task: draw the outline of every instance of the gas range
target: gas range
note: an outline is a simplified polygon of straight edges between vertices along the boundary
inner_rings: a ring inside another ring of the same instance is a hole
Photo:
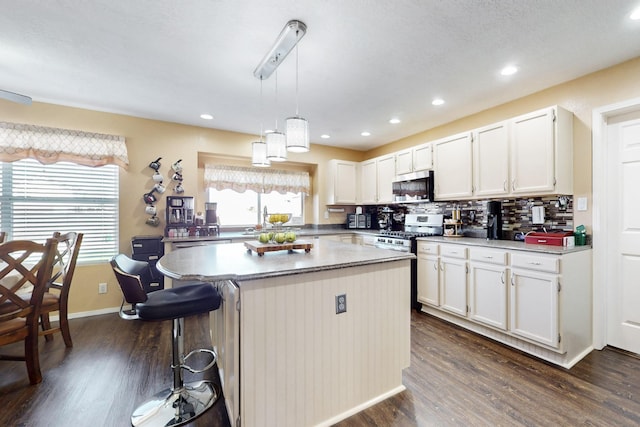
[[[418,237],[434,236],[443,234],[443,214],[407,214],[405,217],[404,231],[397,231],[383,230],[376,238],[376,247],[407,252],[415,252],[412,242]]]

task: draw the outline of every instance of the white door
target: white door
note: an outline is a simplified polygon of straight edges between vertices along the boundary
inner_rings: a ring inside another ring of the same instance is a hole
[[[610,221],[608,239],[612,250],[606,274],[609,276],[607,282],[608,293],[607,298],[607,344],[640,354],[640,194],[637,187],[640,182],[640,111],[608,119],[609,160],[609,174],[607,216]]]

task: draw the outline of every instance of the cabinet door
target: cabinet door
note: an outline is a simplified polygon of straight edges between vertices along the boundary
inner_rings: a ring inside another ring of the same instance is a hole
[[[509,193],[509,139],[507,122],[502,122],[479,129],[474,132],[473,151],[474,190],[475,196],[484,196],[503,195]]]
[[[355,204],[357,201],[357,163],[348,161],[338,160],[332,160],[330,163],[330,176],[331,184],[329,190],[328,204]]]
[[[471,262],[470,267],[469,296],[469,317],[474,320],[503,330],[507,330],[507,294],[508,272],[507,268],[503,266]]]
[[[396,169],[396,174],[400,175],[401,174],[405,174],[413,172],[414,168],[413,167],[413,150],[410,149],[395,153]]]
[[[383,157],[377,159],[377,184],[378,194],[377,203],[388,203],[393,202],[392,184],[395,179],[396,172],[395,167],[395,158],[394,154],[389,156]]]
[[[361,203],[366,204],[373,204],[377,203],[377,180],[376,163],[375,159],[363,162],[360,164],[361,178],[360,176],[361,188]]]
[[[432,144],[424,144],[413,149],[413,170],[415,171],[428,170],[432,169],[433,165],[432,152]]]
[[[559,314],[558,297],[559,289],[558,275],[520,269],[513,269],[511,273],[510,300],[510,330],[514,334],[555,348],[559,348]]]
[[[554,138],[554,108],[548,108],[512,119],[510,124],[511,128],[511,192],[515,194],[530,193],[546,193],[553,192],[555,187]]]
[[[440,258],[440,266],[441,270],[440,279],[440,297],[441,308],[461,316],[467,316],[467,262],[464,260],[445,258]]]
[[[434,164],[435,196],[436,200],[454,200],[473,196],[472,179],[472,142],[470,133],[465,133],[459,135],[437,141],[433,143],[434,151]]]
[[[417,299],[422,303],[438,306],[440,305],[439,290],[439,265],[438,258],[436,257],[419,254],[417,258]]]

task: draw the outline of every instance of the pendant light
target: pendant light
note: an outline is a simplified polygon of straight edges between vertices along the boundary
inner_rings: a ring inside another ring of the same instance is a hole
[[[263,87],[262,80],[260,80],[260,114],[261,118],[260,133],[260,137],[259,141],[252,142],[252,165],[255,167],[270,167],[270,162],[267,156],[267,144],[263,140],[263,126],[262,122],[263,112]]]
[[[303,153],[309,151],[309,128],[307,120],[299,116],[298,109],[298,46],[296,43],[296,81],[295,86],[296,94],[296,111],[295,116],[286,119],[286,142],[287,150],[291,152]]]
[[[275,130],[266,135],[267,158],[269,161],[282,162],[287,160],[287,156],[286,137],[284,133],[278,131],[277,111],[278,109],[278,84],[277,86],[278,78],[277,72],[276,70],[275,79],[275,88],[276,110],[276,115]]]

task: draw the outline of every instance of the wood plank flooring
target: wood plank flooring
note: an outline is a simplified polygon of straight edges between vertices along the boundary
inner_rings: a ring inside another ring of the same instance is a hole
[[[342,427],[378,426],[640,426],[640,359],[610,348],[593,352],[570,370],[559,368],[427,315],[412,312],[412,366],[404,372],[404,382],[407,390],[338,424]],[[38,427],[43,426],[128,426],[132,410],[148,397],[170,384],[170,322],[150,323],[122,320],[114,314],[71,320],[74,348],[66,349],[59,334],[52,342],[41,341],[41,359],[44,381],[36,386],[29,386],[24,362],[0,362],[0,426]],[[208,317],[200,316],[186,320],[185,349],[208,345]],[[229,422],[221,399],[212,409],[188,426],[227,426]],[[22,352],[22,345],[0,347],[1,352]],[[202,377],[186,373],[187,382]]]

